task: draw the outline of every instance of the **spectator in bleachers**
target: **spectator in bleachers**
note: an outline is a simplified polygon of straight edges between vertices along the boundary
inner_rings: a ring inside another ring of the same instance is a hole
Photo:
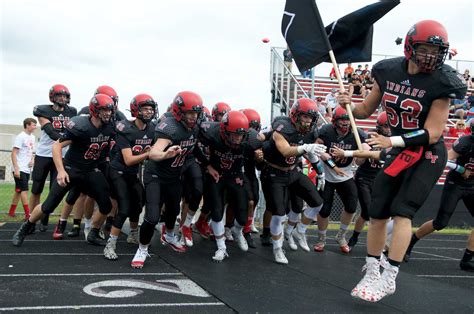
[[[305,71],[304,71],[301,73],[303,78],[312,78],[312,73],[313,69],[311,69],[313,68],[309,69]]]
[[[359,76],[363,74],[363,72],[362,65],[359,64],[357,68],[354,72],[354,74],[357,74]]]
[[[354,73],[351,81],[349,84],[349,94],[351,98],[354,95],[360,95],[365,96],[365,93],[366,89],[362,83],[362,81],[359,75],[357,75]]]
[[[316,105],[317,103],[319,113],[323,116],[326,117],[327,117],[328,113],[327,112],[327,103],[322,100],[324,99],[320,96],[316,96],[318,97],[315,97]]]
[[[8,215],[14,218],[17,205],[20,199],[23,205],[25,217],[25,219],[28,219],[30,215],[30,210],[28,204],[28,183],[30,175],[34,162],[35,137],[32,133],[35,131],[37,122],[34,118],[26,118],[23,122],[24,130],[15,139],[11,154],[13,175],[15,182],[15,189]]]
[[[332,117],[332,115],[334,108],[338,105],[337,98],[337,90],[336,88],[332,88],[330,93],[327,94],[325,98],[325,101],[327,105],[328,115]]]
[[[333,79],[337,79],[335,68],[333,67],[329,75],[329,76],[331,80]],[[338,70],[340,74],[340,70],[338,65]]]
[[[471,127],[466,127],[466,123],[463,119],[459,119],[456,123],[454,127],[448,127],[447,134],[448,137],[453,137],[457,138],[461,136],[468,135],[471,133],[470,128]]]
[[[465,69],[463,76],[466,81],[470,81],[471,80],[470,71],[469,69]]]
[[[371,73],[370,68],[369,70],[369,65],[367,64],[365,64],[365,67],[363,71],[362,69],[362,76],[364,76],[364,78],[368,75],[372,74]]]
[[[291,51],[288,46],[287,49],[285,49],[283,53],[284,61],[285,66],[288,68],[291,73],[292,68],[293,58]]]
[[[368,72],[365,76],[363,81],[363,85],[365,88],[365,92],[364,99],[372,89],[372,88],[374,85],[375,81],[370,72]]]
[[[351,63],[348,63],[346,68],[344,70],[344,79],[347,80],[350,78],[351,78],[352,74],[354,71],[353,66],[352,68]]]

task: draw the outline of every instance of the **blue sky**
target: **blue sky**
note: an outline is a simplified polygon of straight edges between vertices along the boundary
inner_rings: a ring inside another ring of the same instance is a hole
[[[0,29],[1,33],[0,68],[0,123],[20,124],[25,117],[30,116],[35,105],[48,103],[48,90],[55,83],[65,84],[71,91],[71,104],[79,108],[87,105],[96,87],[105,84],[115,88],[120,97],[119,106],[123,111],[128,108],[131,98],[138,93],[149,93],[158,102],[160,111],[164,111],[178,91],[191,90],[200,93],[209,109],[218,101],[228,102],[235,110],[250,107],[259,110],[265,124],[269,119],[270,105],[269,62],[271,46],[286,46],[279,29],[285,2],[280,0],[198,1],[178,0],[166,1],[52,0],[2,0],[0,4],[1,12]],[[404,37],[410,26],[421,19],[435,19],[444,24],[448,30],[451,46],[458,49],[457,59],[473,59],[473,5],[471,0],[460,0],[452,3],[436,0],[402,0],[401,4],[375,24],[373,53],[401,55],[403,46],[396,46],[394,41],[397,36]],[[325,25],[373,1],[326,0],[317,2]],[[329,65],[322,65],[317,74],[325,75],[329,73]],[[260,41],[265,36],[271,40],[267,45]],[[473,73],[474,67],[465,63],[460,67],[469,67]]]

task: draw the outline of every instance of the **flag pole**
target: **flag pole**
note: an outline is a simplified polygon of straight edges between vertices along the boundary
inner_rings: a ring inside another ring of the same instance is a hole
[[[336,61],[331,45],[328,38],[320,15],[316,5],[316,1],[314,0],[312,2],[313,10],[316,16],[318,22],[320,34],[324,41],[326,45],[330,59],[335,70],[335,73],[338,81],[340,92],[343,93],[345,92],[345,88],[341,77],[339,72],[339,68]],[[348,114],[353,134],[357,144],[358,150],[363,150],[359,134],[351,108],[351,104],[346,104],[346,110]]]

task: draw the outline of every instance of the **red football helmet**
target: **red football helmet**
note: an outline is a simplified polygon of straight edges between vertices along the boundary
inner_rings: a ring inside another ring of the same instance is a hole
[[[176,120],[182,122],[186,127],[190,129],[195,127],[197,123],[199,116],[202,111],[203,107],[203,103],[201,97],[196,93],[189,91],[184,91],[177,94],[172,104],[172,114]],[[185,114],[189,112],[194,112],[198,114],[196,118],[186,118]]]
[[[376,132],[382,135],[386,136],[390,136],[391,134],[391,132],[390,127],[388,123],[388,119],[386,111],[382,111],[377,118],[376,125]]]
[[[114,114],[114,101],[109,96],[102,94],[98,94],[93,96],[91,100],[90,99],[89,110],[90,116],[101,119],[102,122],[106,124],[110,122],[113,114]],[[111,111],[111,115],[107,118],[100,114],[102,109],[108,109]]]
[[[219,102],[215,104],[212,110],[212,120],[216,122],[219,122],[221,118],[222,120],[223,115],[228,112],[231,111],[231,107],[226,103],[222,102]]]
[[[299,133],[306,133],[313,129],[314,126],[318,119],[318,109],[316,103],[312,99],[306,98],[300,98],[295,102],[291,108],[289,115],[291,121]],[[312,117],[312,122],[308,125],[302,124],[301,119],[301,115],[307,115]]]
[[[243,109],[241,110],[240,110],[247,118],[249,122],[249,127],[254,129],[258,132],[260,131],[261,127],[261,121],[259,113],[256,110],[252,109]]]
[[[157,110],[157,104],[151,96],[146,94],[137,94],[132,100],[130,104],[130,108],[131,116],[139,119],[146,123],[150,122],[158,113]],[[150,106],[153,108],[153,112],[151,116],[149,117],[144,117],[142,111],[141,113],[143,105],[144,106]]]
[[[70,100],[70,93],[67,87],[61,84],[55,84],[50,88],[49,93],[49,98],[52,103],[62,107],[69,104]],[[65,95],[67,99],[63,102],[64,101],[58,102],[60,101],[56,100],[56,96],[60,96],[58,95]]]
[[[332,121],[333,124],[335,128],[340,130],[340,132],[344,134],[348,133],[348,132],[350,128],[350,120],[349,116],[347,112],[343,107],[337,106],[333,114]]]
[[[229,147],[235,148],[239,148],[248,132],[249,122],[246,116],[242,112],[238,111],[230,111],[221,118],[220,124],[220,130],[221,136],[225,142]]]
[[[116,111],[118,107],[118,102],[119,98],[115,90],[111,87],[106,85],[102,85],[97,88],[94,94],[95,95],[99,94],[103,94],[108,96],[113,100],[115,108]]]
[[[411,60],[416,63],[421,72],[431,72],[442,67],[449,49],[449,44],[447,32],[443,25],[436,21],[432,20],[423,20],[412,26],[408,32],[405,39],[404,50],[405,57],[407,60]],[[436,55],[433,55],[425,53],[417,52],[417,46],[420,44],[425,44],[439,47]]]

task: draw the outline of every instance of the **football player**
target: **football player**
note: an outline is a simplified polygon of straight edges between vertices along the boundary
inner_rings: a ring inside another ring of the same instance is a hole
[[[103,241],[99,236],[99,229],[111,209],[111,204],[109,196],[109,186],[102,172],[96,170],[102,151],[108,150],[115,134],[114,129],[110,123],[114,108],[112,99],[108,95],[97,94],[90,100],[90,116],[78,116],[71,119],[66,125],[65,131],[57,142],[53,143],[53,160],[58,172],[57,176],[45,201],[35,207],[29,219],[23,223],[14,235],[12,241],[14,246],[21,246],[31,226],[44,216],[53,212],[56,207],[71,188],[76,185],[80,185],[86,188],[88,192],[97,202],[99,206],[99,211],[93,218],[93,227],[87,239],[91,244],[104,245]],[[62,153],[63,148],[69,146],[63,162]]]
[[[373,133],[366,143],[374,147],[392,148],[386,159],[383,170],[378,173],[374,182],[372,202],[369,211],[370,220],[367,243],[366,274],[352,291],[351,296],[375,303],[386,296],[394,293],[396,288],[395,281],[402,261],[410,241],[411,234],[412,218],[423,204],[440,176],[445,166],[447,153],[442,138],[449,112],[450,98],[464,98],[467,88],[454,69],[444,63],[449,47],[447,30],[440,23],[432,20],[425,20],[417,23],[410,28],[405,39],[404,57],[385,59],[374,65],[372,72],[375,82],[370,94],[358,105],[351,104],[351,100],[347,93],[343,93],[338,96],[338,102],[342,105],[350,104],[355,118],[366,119],[382,104],[387,113],[391,131],[391,137]],[[386,238],[386,225],[390,216],[394,216],[394,226],[388,259],[389,264],[380,275],[380,259]]]
[[[56,179],[57,171],[53,161],[52,152],[52,146],[62,135],[66,127],[66,123],[73,117],[77,115],[77,109],[69,105],[71,96],[68,88],[61,84],[54,84],[49,91],[49,99],[53,105],[39,105],[34,108],[33,113],[38,119],[41,129],[41,135],[40,140],[37,146],[35,161],[32,173],[32,181],[33,181],[29,203],[29,207],[32,211],[40,202],[40,198],[46,180],[49,174],[50,182],[50,186]],[[43,232],[47,230],[49,215],[44,215],[39,229]],[[66,149],[62,153],[64,157]]]

